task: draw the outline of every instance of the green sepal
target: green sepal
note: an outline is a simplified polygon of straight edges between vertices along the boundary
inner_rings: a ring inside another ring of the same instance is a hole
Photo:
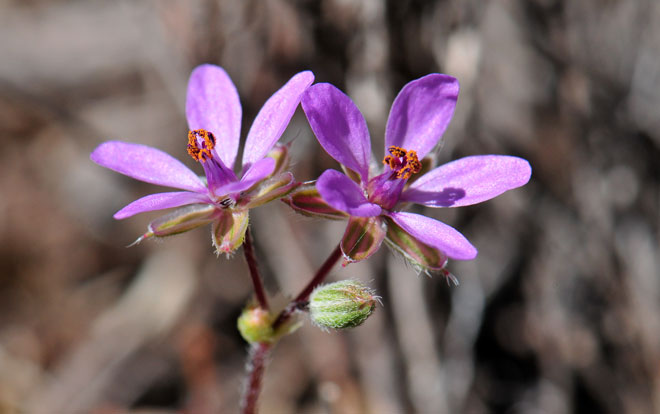
[[[344,258],[347,263],[357,262],[366,259],[377,251],[382,243],[386,233],[385,224],[379,216],[374,217],[350,217],[344,234],[341,241],[341,248]]]
[[[207,204],[192,204],[177,209],[152,221],[148,226],[148,231],[134,242],[130,245],[136,244],[147,238],[156,237],[165,237],[182,233],[210,223],[214,220],[216,210],[215,206]]]
[[[341,163],[341,167],[345,175],[355,182],[359,185],[363,182],[359,174],[355,171],[349,168],[342,164]]]
[[[361,325],[374,311],[377,302],[380,298],[374,294],[374,291],[360,282],[352,280],[345,280],[320,286],[315,289],[310,296],[309,311],[311,319],[315,324],[323,329],[339,329],[352,328]]]
[[[244,207],[247,209],[256,207],[285,196],[293,190],[299,185],[295,180],[293,174],[289,172],[285,172],[264,181],[259,185],[253,193],[246,196],[248,200]]]
[[[411,235],[399,226],[390,218],[385,218],[387,225],[387,229],[385,241],[388,246],[405,257],[412,265],[420,270],[430,271],[437,270],[442,270],[447,263],[448,257],[437,249],[423,243]]]
[[[338,210],[326,203],[313,184],[307,184],[299,187],[293,191],[282,201],[286,202],[295,212],[312,217],[320,217],[328,219],[344,219],[350,217],[345,212]]]
[[[267,178],[278,176],[283,172],[289,169],[290,163],[290,151],[291,142],[286,144],[277,144],[271,149],[267,155],[267,157],[273,158],[275,161],[275,167],[272,173]]]
[[[239,247],[243,243],[248,224],[249,215],[248,210],[221,210],[221,213],[213,224],[212,236],[213,244],[216,249],[216,254],[225,253],[230,254]]]

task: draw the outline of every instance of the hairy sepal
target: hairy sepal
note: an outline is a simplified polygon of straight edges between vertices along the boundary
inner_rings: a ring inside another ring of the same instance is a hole
[[[241,246],[244,240],[248,224],[249,218],[248,210],[222,210],[220,216],[213,222],[212,240],[218,254],[223,253],[229,254]]]
[[[285,196],[293,190],[299,185],[295,180],[292,173],[288,172],[284,172],[261,183],[258,188],[249,195],[249,200],[244,207],[248,209],[256,207]]]
[[[267,156],[275,160],[275,167],[272,174],[267,177],[273,177],[278,176],[282,173],[288,170],[290,165],[290,149],[291,143],[283,144],[278,144],[270,150]]]
[[[314,184],[308,184],[299,187],[289,194],[283,201],[287,203],[295,212],[312,217],[318,217],[337,220],[341,219],[345,219],[349,217],[346,213],[336,209],[328,204],[320,195]]]
[[[380,216],[374,217],[351,217],[349,221],[341,242],[341,249],[346,263],[351,263],[360,261],[366,259],[375,253],[381,245],[386,234],[384,222]]]
[[[148,231],[134,242],[132,245],[136,244],[145,239],[153,237],[165,237],[182,233],[210,223],[214,220],[216,209],[214,206],[206,204],[194,204],[179,208],[152,221],[148,226]]]
[[[385,241],[388,246],[405,257],[413,266],[423,271],[436,271],[443,270],[447,263],[447,256],[440,251],[423,243],[405,231],[392,220],[386,217],[387,229]]]

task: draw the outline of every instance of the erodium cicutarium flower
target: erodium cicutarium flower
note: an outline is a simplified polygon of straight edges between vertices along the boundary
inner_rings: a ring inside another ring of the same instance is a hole
[[[187,86],[186,113],[188,123],[187,150],[191,157],[200,163],[205,173],[204,180],[173,157],[155,148],[137,144],[113,141],[103,143],[91,153],[91,159],[100,165],[144,182],[181,189],[182,191],[152,194],[134,201],[116,213],[113,218],[122,219],[144,212],[179,207],[174,211],[151,222],[146,233],[137,240],[152,237],[162,237],[183,232],[205,224],[213,223],[213,242],[218,252],[230,253],[242,244],[248,223],[248,210],[287,194],[297,185],[292,174],[288,171],[288,151],[286,146],[275,146],[288,124],[304,92],[315,79],[310,71],[300,72],[292,78],[266,102],[256,117],[248,133],[243,153],[241,173],[235,175],[234,168],[239,147],[242,111],[237,90],[226,72],[218,66],[207,64],[194,68]]]
[[[527,161],[518,157],[495,155],[472,156],[456,160],[422,174],[424,167],[423,159],[437,146],[453,115],[459,91],[458,81],[449,75],[431,74],[406,84],[393,103],[386,126],[383,169],[370,164],[371,150],[369,133],[363,116],[350,98],[330,84],[315,84],[304,93],[301,104],[313,131],[324,150],[342,165],[345,175],[335,170],[326,170],[318,179],[315,187],[302,187],[291,194],[286,201],[299,212],[333,218],[344,216],[350,220],[340,245],[346,262],[360,261],[372,255],[384,241],[423,270],[442,270],[448,259],[469,260],[476,257],[477,249],[457,230],[437,220],[418,214],[403,211],[410,202],[430,207],[457,207],[480,203],[528,182],[532,169]]]

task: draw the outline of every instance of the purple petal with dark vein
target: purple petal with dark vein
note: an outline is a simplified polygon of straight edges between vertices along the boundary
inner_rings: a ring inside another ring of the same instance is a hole
[[[439,74],[431,74],[413,81],[404,86],[393,103],[387,122],[385,141],[385,152],[389,146],[396,146],[409,150],[415,150],[420,160],[433,149],[444,133],[453,115],[459,91],[459,85],[457,80],[451,76]]]
[[[359,110],[348,96],[332,85],[325,83],[312,85],[303,96],[301,104],[312,129],[321,145],[327,153],[340,163],[361,175],[362,181],[366,183],[368,179],[369,162],[371,154],[370,140],[366,122]]]
[[[134,201],[115,213],[113,217],[118,220],[127,218],[139,213],[177,207],[190,204],[201,203],[210,203],[208,196],[196,193],[188,192],[167,192],[153,194],[146,196]]]
[[[308,70],[295,75],[280,89],[269,98],[258,113],[249,131],[246,141],[243,156],[243,169],[251,165],[266,156],[266,155],[282,135],[290,121],[301,99],[302,94],[314,80],[314,75]]]
[[[459,159],[436,168],[416,180],[401,196],[401,200],[418,203],[431,207],[457,207],[475,204],[491,199],[507,191],[521,186],[527,183],[531,176],[531,166],[526,160],[512,156],[486,155],[484,156],[472,156]]]
[[[477,255],[477,249],[459,232],[450,226],[431,218],[413,213],[401,212],[392,212],[389,215],[401,228],[420,241],[428,245],[437,249],[450,258],[457,260],[469,260],[474,259]]]
[[[381,207],[368,201],[358,184],[353,181],[345,175],[335,170],[326,170],[317,181],[316,186],[323,199],[331,206],[337,209],[345,212],[352,216],[363,217],[371,217],[380,215],[381,211]]]
[[[90,155],[91,160],[100,165],[141,181],[159,185],[182,189],[200,193],[207,193],[207,189],[198,176],[179,161],[164,152],[149,146],[115,141],[110,141],[99,145]]]
[[[242,111],[238,93],[230,78],[222,68],[214,65],[206,64],[197,67],[193,70],[188,83],[186,102],[186,114],[190,130],[203,129],[212,132],[216,139],[215,152],[229,168],[233,168],[239,146]]]

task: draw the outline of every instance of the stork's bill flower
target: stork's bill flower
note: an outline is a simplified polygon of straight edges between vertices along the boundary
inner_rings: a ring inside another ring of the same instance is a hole
[[[410,202],[430,207],[459,207],[483,202],[511,189],[524,185],[531,177],[531,167],[527,161],[517,157],[497,155],[473,156],[459,159],[424,173],[425,158],[438,144],[453,115],[460,86],[455,78],[441,74],[430,74],[407,84],[394,101],[387,121],[382,168],[371,164],[371,146],[366,121],[350,98],[330,84],[316,84],[305,91],[301,103],[312,129],[324,150],[342,165],[344,173],[327,169],[312,186],[300,187],[287,197],[286,202],[301,213],[329,218],[348,218],[348,225],[341,242],[341,247],[346,263],[364,260],[378,250],[383,241],[423,270],[442,270],[448,259],[469,260],[476,257],[477,249],[457,230],[437,220],[418,214],[403,211]]]
[[[313,81],[314,77],[310,71],[300,72],[292,78],[266,102],[256,117],[247,135],[239,174],[235,173],[235,163],[239,147],[242,111],[237,90],[226,72],[218,66],[206,64],[193,69],[188,85],[186,104],[186,114],[188,122],[187,150],[190,156],[202,166],[206,177],[201,178],[179,161],[158,149],[138,144],[114,141],[103,143],[92,152],[90,159],[100,165],[141,181],[184,190],[147,195],[129,204],[115,214],[113,218],[122,219],[144,212],[178,207],[178,209],[151,222],[146,233],[137,240],[153,237],[162,237],[186,231],[209,223],[213,224],[213,242],[218,252],[230,253],[242,244],[248,223],[248,210],[285,195],[298,185],[288,171],[288,146],[275,145],[291,119],[303,93]]]

